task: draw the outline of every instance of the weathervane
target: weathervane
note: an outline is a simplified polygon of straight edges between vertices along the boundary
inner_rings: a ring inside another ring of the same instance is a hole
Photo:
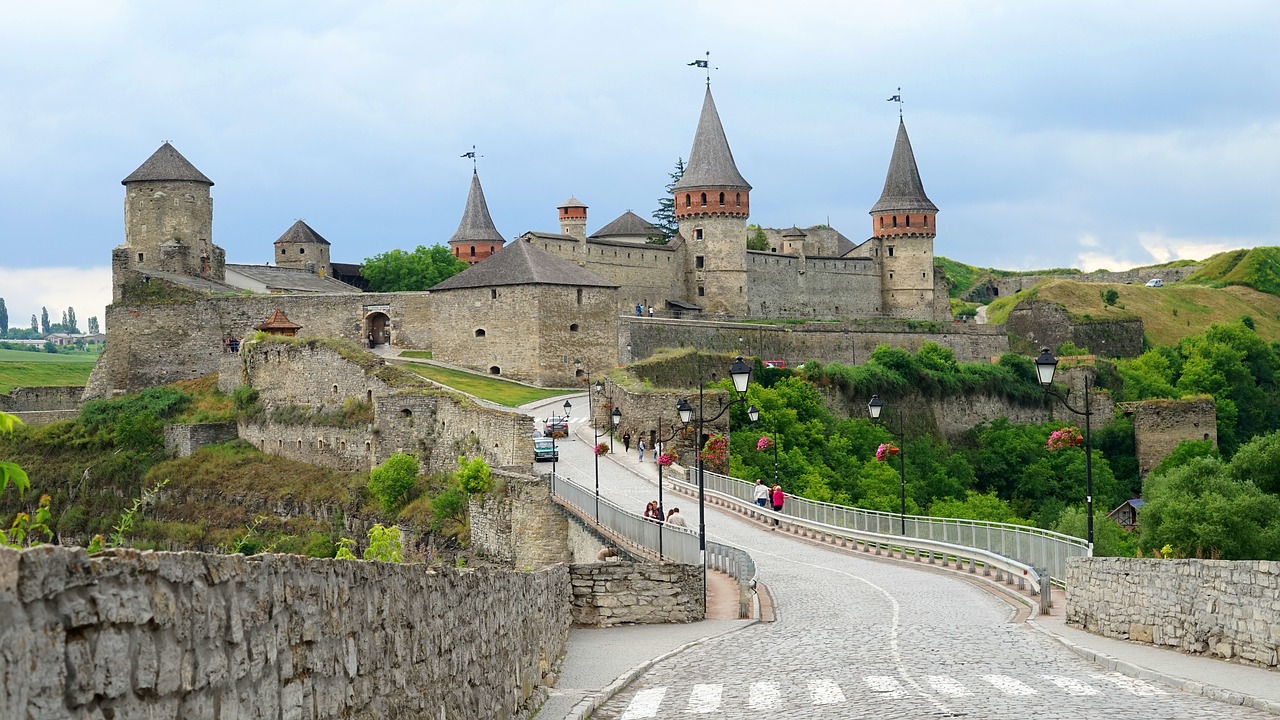
[[[710,66],[709,59],[710,54],[708,50],[705,54],[707,58],[700,60],[696,60],[687,64],[687,66],[691,66],[706,69],[707,73],[706,77],[706,81],[709,87],[710,81],[710,71],[713,69],[717,69],[719,68]]]
[[[473,160],[473,171],[476,171],[477,159],[479,157],[485,157],[477,155],[476,149],[476,145],[472,145],[472,150],[461,155],[460,157],[465,158],[469,158]]]
[[[903,116],[903,103],[901,95],[901,89],[899,86],[897,89],[897,93],[886,100],[890,102],[895,102],[899,104],[900,121]]]

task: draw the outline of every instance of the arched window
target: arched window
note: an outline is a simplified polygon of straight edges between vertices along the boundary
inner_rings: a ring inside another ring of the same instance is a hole
[[[476,249],[474,245],[470,246],[470,255],[471,257],[475,257],[476,253]]]
[[[685,200],[685,204],[686,208],[690,208],[691,206],[691,196],[690,194],[686,194]]]
[[[701,202],[701,206],[704,207],[707,205],[707,196],[705,192],[702,192],[700,198]]]
[[[475,337],[482,338],[486,337],[486,331],[481,328],[475,330]]]
[[[491,366],[489,369],[490,374],[496,375],[500,375],[501,371],[499,366]]]
[[[898,220],[896,215],[892,217],[892,227],[895,227],[894,228],[898,227]]]
[[[299,254],[305,254],[305,248],[300,248],[299,250]]]
[[[719,206],[723,207],[725,204],[725,194],[726,193],[722,192],[719,195]]]
[[[928,215],[924,215],[923,218],[923,225],[926,229],[929,225],[928,221],[929,219]]]
[[[882,215],[879,219],[879,224],[881,228],[885,228],[885,219]]]
[[[905,218],[905,225],[906,227],[910,227],[910,217],[908,214]]]
[[[736,193],[735,196],[735,200],[736,206],[741,207],[741,193]]]
[[[281,247],[280,253],[282,256],[286,254],[287,252],[286,248]]]
[[[401,411],[401,416],[405,418],[412,418],[413,413],[411,409],[407,408],[403,408]]]

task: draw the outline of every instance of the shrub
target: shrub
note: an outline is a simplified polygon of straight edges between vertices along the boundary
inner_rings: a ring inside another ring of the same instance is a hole
[[[409,499],[408,495],[415,485],[417,480],[419,467],[417,459],[411,455],[404,453],[395,453],[370,473],[368,488],[381,505],[385,513],[392,514],[402,506]]]
[[[432,511],[436,524],[445,519],[456,519],[462,516],[466,509],[466,497],[461,491],[455,488],[451,488],[444,491],[432,500]]]
[[[1102,292],[1102,298],[1105,304],[1109,306],[1114,306],[1119,298],[1119,292],[1114,288],[1108,288]]]
[[[456,474],[458,483],[463,491],[474,494],[488,492],[492,486],[492,480],[491,469],[483,458],[478,457],[470,459],[461,456],[458,461],[459,469]]]

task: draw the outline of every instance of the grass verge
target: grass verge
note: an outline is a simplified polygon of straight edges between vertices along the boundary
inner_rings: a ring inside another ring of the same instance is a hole
[[[446,386],[504,406],[515,407],[528,403],[564,394],[564,389],[546,389],[530,387],[491,377],[430,365],[415,363],[407,363],[402,366],[423,377]]]

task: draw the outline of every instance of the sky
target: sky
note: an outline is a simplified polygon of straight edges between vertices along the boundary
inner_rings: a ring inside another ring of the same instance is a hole
[[[473,164],[459,155],[476,146],[479,171],[494,222],[508,240],[528,230],[557,231],[556,207],[572,194],[589,205],[589,234],[629,209],[649,218],[679,157],[687,157],[704,92],[705,72],[687,64],[711,53],[712,90],[739,169],[753,186],[751,222],[774,228],[829,223],[857,242],[871,234],[868,211],[881,192],[898,121],[898,92],[926,192],[940,208],[935,253],[982,267],[1118,269],[1280,242],[1280,2],[902,0],[807,2],[583,2],[239,1],[184,3],[114,0],[0,2],[0,293],[16,326],[47,305],[54,320],[70,305],[82,321],[110,303],[109,250],[123,242],[123,179],[167,140],[214,182],[214,239],[232,263],[267,263],[275,240],[299,217],[331,242],[334,261],[357,262],[387,250],[445,243],[458,226]]]

